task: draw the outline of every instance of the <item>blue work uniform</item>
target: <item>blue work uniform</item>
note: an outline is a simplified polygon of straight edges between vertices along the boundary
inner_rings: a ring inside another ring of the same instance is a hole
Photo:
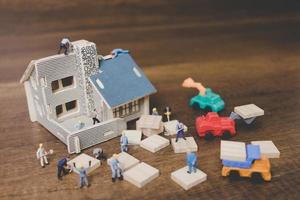
[[[186,156],[186,159],[188,167],[188,173],[191,173],[193,170],[196,174],[197,168],[197,157],[195,153],[193,152],[188,152]]]
[[[176,136],[176,142],[177,142],[179,138],[183,138],[185,141],[186,139],[184,135],[184,127],[182,123],[178,123],[176,126],[177,133]]]
[[[88,186],[87,172],[87,168],[80,168],[79,170],[78,168],[80,180],[80,187],[82,188],[84,186]]]
[[[58,171],[57,175],[58,179],[60,179],[61,181],[62,177],[62,172],[64,176],[65,174],[66,176],[67,172],[65,168],[66,164],[67,166],[67,158],[62,158],[64,159],[59,160],[57,164]]]
[[[120,139],[120,142],[121,152],[127,152],[128,150],[128,140],[127,136],[123,135],[122,135]]]
[[[110,160],[110,164],[109,162],[111,168],[112,174],[112,178],[118,178],[116,177],[120,178],[121,176],[122,171],[119,165],[119,161],[117,159],[113,158],[111,158]]]

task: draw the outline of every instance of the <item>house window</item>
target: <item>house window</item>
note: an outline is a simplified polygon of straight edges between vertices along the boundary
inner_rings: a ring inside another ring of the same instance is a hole
[[[51,84],[52,90],[53,92],[58,90],[59,88],[59,84],[57,79],[55,82],[54,80]]]
[[[113,115],[115,118],[118,117],[123,117],[128,116],[134,113],[136,113],[140,111],[140,102],[141,101],[138,100],[134,101],[119,107],[113,109]]]
[[[67,87],[73,85],[73,76],[69,76],[69,77],[64,78],[61,80],[62,82],[63,87]]]
[[[60,91],[66,88],[70,87],[74,85],[74,77],[72,76],[71,76],[58,80],[52,81],[51,85],[52,89],[52,91],[53,93],[59,91]]]
[[[69,111],[76,108],[77,101],[75,100],[70,102],[69,102],[65,104],[66,106],[66,110]]]
[[[77,100],[72,100],[74,101],[71,101],[61,105],[57,105],[56,108],[56,113],[57,117],[60,117],[66,114],[68,114],[74,112],[78,109],[77,104]]]
[[[62,105],[58,105],[57,107],[56,105],[56,115],[58,116],[63,113],[63,110]]]

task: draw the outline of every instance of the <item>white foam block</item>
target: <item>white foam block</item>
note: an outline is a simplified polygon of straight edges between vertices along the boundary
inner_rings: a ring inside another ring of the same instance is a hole
[[[220,159],[235,161],[242,161],[242,162],[246,160],[246,146],[244,142],[227,141],[221,140],[221,146],[220,155]]]
[[[122,152],[118,154],[118,158],[117,158],[119,162],[120,166],[123,172],[124,171],[125,171],[133,167],[139,163],[140,161],[134,157],[129,154],[125,152]],[[107,162],[109,163],[109,158]]]
[[[172,138],[171,141],[173,149],[175,153],[184,153],[188,151],[189,149],[194,152],[196,152],[198,149],[198,147],[193,137],[186,137],[186,140],[182,139],[184,138],[179,138],[177,142],[176,143],[176,138]]]
[[[153,135],[143,140],[142,141],[140,144],[141,147],[153,153],[154,153],[166,147],[170,144],[169,140],[161,136],[157,135]]]
[[[82,153],[73,159],[67,162],[68,165],[72,167],[73,171],[78,174],[79,174],[78,168],[79,169],[82,164],[84,168],[87,168],[87,172],[88,174],[90,173],[99,167],[101,164],[100,160],[94,158],[86,154]],[[91,166],[89,166],[89,161],[91,161]],[[75,163],[76,167],[75,169],[73,163]]]
[[[141,128],[141,130],[143,134],[144,135],[148,137],[153,135],[157,135],[163,132],[164,130],[162,121],[159,128],[160,129],[155,129]]]
[[[139,145],[141,141],[142,136],[142,132],[138,130],[126,130],[122,132],[127,136],[129,145]]]
[[[272,141],[252,141],[251,143],[255,145],[259,145],[260,147],[261,154],[267,156],[269,158],[278,158],[280,157],[280,153],[276,146],[275,145]]]
[[[263,110],[254,104],[247,104],[249,105],[245,105],[234,107],[234,112],[241,116],[241,117],[245,119],[249,118],[256,117],[264,115],[264,110]]]
[[[162,120],[162,116],[154,115],[142,115],[138,121],[137,122],[137,127],[141,128],[152,129],[159,129],[161,125]]]
[[[177,131],[176,125],[178,124],[178,120],[172,120],[170,121],[162,123],[164,124],[165,131],[165,135],[176,135]],[[185,133],[188,129],[184,124],[184,131]]]
[[[125,180],[140,188],[144,186],[159,176],[159,170],[143,162],[131,168],[125,172],[123,174]]]
[[[171,173],[171,179],[178,184],[183,188],[186,190],[188,190],[193,187],[207,180],[207,175],[203,172],[201,170],[197,169],[196,173],[190,173],[192,174],[187,173],[188,169],[187,165],[186,167],[184,167]]]

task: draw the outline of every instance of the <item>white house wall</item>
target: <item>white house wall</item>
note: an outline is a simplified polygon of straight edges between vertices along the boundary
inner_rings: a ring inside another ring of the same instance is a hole
[[[143,113],[144,115],[148,115],[150,112],[149,113],[150,105],[150,98],[151,97],[147,96],[145,97],[144,98],[143,109]]]
[[[80,141],[80,149],[84,149],[103,142],[109,140],[118,136],[121,135],[122,131],[127,129],[127,125],[125,121],[123,119],[119,118],[115,118],[101,123],[99,123],[92,127],[87,129],[79,130],[79,131],[69,135],[67,140],[68,150],[69,153],[74,153],[76,152],[75,143],[75,138],[78,137]]]
[[[67,137],[70,133],[58,125],[60,124],[54,122],[53,120],[49,121],[47,114],[47,109],[44,101],[42,89],[38,83],[37,78],[36,69],[36,67],[32,73],[31,72],[30,78],[28,82],[29,84],[29,88],[27,85],[27,88],[32,96],[34,108],[36,112],[36,121],[37,121],[44,127],[48,130],[60,140],[64,143],[67,144]],[[27,96],[27,91],[26,94]]]
[[[38,121],[37,120],[36,112],[33,99],[32,91],[30,84],[30,82],[29,81],[25,81],[24,84],[25,91],[27,100],[28,107],[30,119],[32,122]]]
[[[54,56],[50,59],[43,59],[36,62],[37,76],[40,88],[43,90],[40,92],[40,96],[44,95],[45,101],[43,106],[47,108],[49,118],[60,121],[56,115],[56,106],[61,105],[74,100],[77,100],[78,111],[75,112],[63,118],[64,120],[70,118],[80,115],[86,112],[85,101],[82,85],[80,81],[80,74],[76,68],[76,63],[75,54],[70,54],[66,56],[62,54]],[[57,92],[53,93],[52,91],[51,82],[68,77],[73,75],[74,79],[74,83],[73,86],[67,88]],[[42,85],[41,78],[45,78],[46,83],[45,87]]]

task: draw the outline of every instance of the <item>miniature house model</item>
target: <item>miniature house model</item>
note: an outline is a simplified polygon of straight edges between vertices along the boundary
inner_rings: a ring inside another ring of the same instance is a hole
[[[74,153],[91,146],[108,140],[120,135],[122,131],[127,128],[127,122],[138,118],[142,115],[149,113],[149,96],[157,91],[143,72],[134,61],[128,52],[120,50],[111,55],[105,57],[97,55],[96,44],[85,40],[80,40],[71,43],[68,55],[60,54],[31,61],[21,79],[20,82],[24,84],[28,105],[30,118],[32,122],[38,121],[41,124],[60,140],[67,145],[69,153]],[[100,123],[93,124],[92,118],[96,113]]]

